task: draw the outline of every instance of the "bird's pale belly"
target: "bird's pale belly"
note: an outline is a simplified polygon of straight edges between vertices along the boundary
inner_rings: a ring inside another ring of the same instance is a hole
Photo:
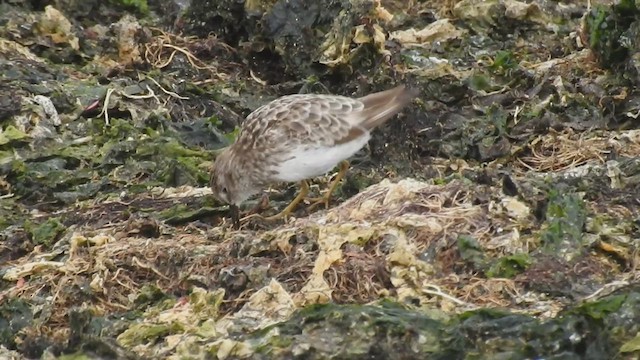
[[[370,133],[366,134],[347,143],[337,145],[330,147],[305,148],[301,147],[291,152],[292,158],[283,162],[276,168],[276,172],[275,181],[294,182],[319,176],[325,174],[333,168],[340,162],[352,156],[366,144],[370,138]]]

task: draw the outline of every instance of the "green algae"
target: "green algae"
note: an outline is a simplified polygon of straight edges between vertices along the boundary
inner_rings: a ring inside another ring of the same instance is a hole
[[[533,262],[530,254],[520,253],[501,257],[490,266],[486,273],[488,277],[512,278],[526,270],[528,266]]]
[[[611,68],[617,66],[627,58],[629,49],[624,43],[622,38],[624,33],[638,17],[639,13],[634,0],[623,0],[611,6],[597,4],[586,16],[586,31],[588,34],[588,42],[589,46],[599,59],[601,65],[607,68]]]
[[[563,256],[568,256],[567,260],[573,258],[584,251],[583,235],[586,219],[586,214],[584,201],[579,194],[561,191],[552,188],[549,193],[549,202],[547,206],[545,230],[541,234],[542,246],[546,252]]]
[[[11,349],[16,347],[16,342],[19,338],[17,337],[21,330],[28,326],[33,320],[34,316],[32,306],[27,302],[20,299],[10,299],[0,305],[0,342],[5,346]]]
[[[20,141],[28,138],[28,135],[11,125],[10,125],[3,129],[0,133],[0,146],[6,145],[15,142],[20,142]]]
[[[47,248],[54,244],[60,235],[64,232],[66,228],[57,218],[51,218],[40,224],[35,224],[28,221],[24,224],[25,229],[30,233],[33,241],[36,244],[44,245]]]

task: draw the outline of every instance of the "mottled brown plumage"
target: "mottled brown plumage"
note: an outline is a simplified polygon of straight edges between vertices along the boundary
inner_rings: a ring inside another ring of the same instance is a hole
[[[262,106],[250,114],[243,123],[237,140],[216,158],[211,179],[213,194],[220,200],[233,205],[238,205],[270,184],[283,181],[300,181],[324,174],[362,148],[370,138],[370,131],[397,113],[417,95],[416,91],[400,86],[392,89],[368,95],[357,99],[333,95],[301,94],[284,96]]]

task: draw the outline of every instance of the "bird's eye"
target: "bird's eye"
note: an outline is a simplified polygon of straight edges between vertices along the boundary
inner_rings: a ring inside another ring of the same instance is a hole
[[[223,187],[222,189],[222,193],[225,194],[227,194],[228,191],[226,187]]]

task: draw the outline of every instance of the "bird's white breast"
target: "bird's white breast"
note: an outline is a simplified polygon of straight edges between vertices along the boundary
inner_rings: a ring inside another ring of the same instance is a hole
[[[333,168],[340,162],[347,159],[353,155],[365,145],[370,138],[370,133],[366,132],[364,135],[349,142],[329,147],[313,147],[308,144],[305,146],[299,146],[290,151],[291,158],[283,162],[276,167],[277,176],[275,176],[277,181],[291,182],[298,181],[315,177],[325,174]]]

